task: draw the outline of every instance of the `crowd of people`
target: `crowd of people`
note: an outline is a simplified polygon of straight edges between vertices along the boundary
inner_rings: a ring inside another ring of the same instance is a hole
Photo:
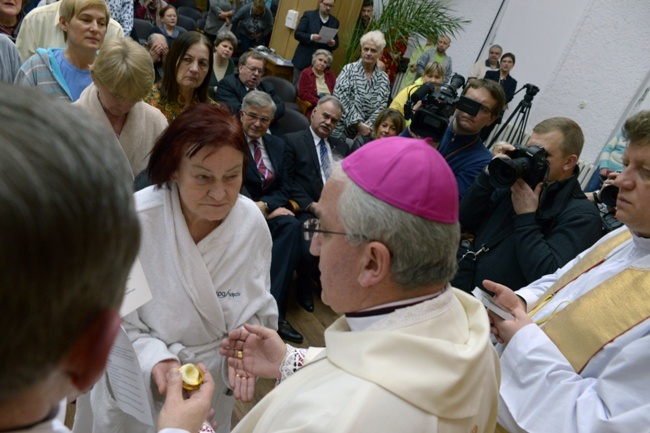
[[[295,109],[265,75],[266,58],[252,47],[269,44],[276,1],[210,0],[203,31],[178,26],[180,9],[162,0],[62,0],[25,12],[21,0],[6,0],[0,6],[0,76],[2,131],[0,167],[0,254],[7,269],[0,278],[0,327],[20,331],[2,338],[0,366],[0,431],[68,432],[57,416],[64,401],[77,401],[73,432],[229,433],[235,400],[251,401],[257,378],[276,379],[278,388],[259,402],[236,426],[234,432],[316,431],[422,431],[451,432],[646,431],[650,420],[650,387],[642,369],[649,357],[650,305],[645,301],[650,253],[650,110],[632,115],[609,145],[594,182],[617,188],[614,207],[620,229],[605,228],[595,195],[586,196],[578,180],[584,136],[579,124],[564,116],[539,121],[522,147],[501,141],[489,150],[484,143],[513,100],[515,55],[494,44],[472,68],[451,114],[435,128],[421,119],[431,115],[427,97],[453,79],[450,36],[437,34],[415,51],[394,100],[383,32],[372,29],[372,1],[364,0],[354,32],[361,54],[336,75],[331,67],[341,35],[323,40],[320,28],[339,29],[334,0],[319,0],[317,10],[304,12],[296,27],[293,82],[299,103]],[[132,345],[145,391],[143,406],[155,422],[152,426],[124,410],[112,369],[105,370],[116,337]],[[325,332],[326,348],[294,348],[305,341],[300,324],[287,321],[292,281],[297,305],[313,313],[315,293],[340,317]],[[143,270],[152,299],[122,317],[118,311],[134,260]],[[182,391],[179,366],[196,363],[205,378],[199,390]],[[134,18],[150,21],[156,28],[143,43],[130,38]],[[304,117],[306,126],[288,130],[281,120],[290,111]]]

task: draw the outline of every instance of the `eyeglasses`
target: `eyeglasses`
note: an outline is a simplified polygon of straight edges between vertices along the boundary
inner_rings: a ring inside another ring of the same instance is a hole
[[[333,8],[334,6],[334,4],[331,4],[323,2],[322,1],[322,5],[326,7],[327,8]]]
[[[493,113],[493,111],[485,105],[481,104],[479,110],[482,113],[488,115],[492,115]]]
[[[313,218],[304,222],[302,227],[304,238],[305,240],[309,241],[313,240],[317,233],[330,234],[338,235],[351,236],[360,238],[365,239],[369,239],[365,236],[360,234],[354,234],[342,232],[338,232],[325,230],[320,230],[320,222],[318,218]]]
[[[247,68],[251,73],[255,73],[256,71],[259,75],[263,75],[264,74],[264,70],[263,69],[250,66],[246,65],[241,65]]]
[[[263,124],[270,123],[272,119],[268,117],[261,117],[254,113],[249,113],[245,111],[242,110],[242,114],[243,113],[255,122],[256,121],[258,121]]]

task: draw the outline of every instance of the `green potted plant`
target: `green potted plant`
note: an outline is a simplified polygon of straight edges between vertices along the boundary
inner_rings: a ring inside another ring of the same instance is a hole
[[[408,38],[419,38],[436,40],[438,34],[456,35],[469,20],[452,16],[453,11],[448,5],[448,0],[383,0],[381,13],[369,23],[365,31],[379,30],[383,32],[389,49],[392,55],[398,55],[400,46],[404,46]],[[349,32],[342,41],[345,51],[345,65],[358,59],[360,54],[359,35],[355,32]]]

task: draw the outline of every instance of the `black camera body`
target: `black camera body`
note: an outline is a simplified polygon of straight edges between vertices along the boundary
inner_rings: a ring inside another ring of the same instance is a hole
[[[612,208],[616,208],[616,203],[619,189],[616,185],[611,184],[604,187],[597,193],[596,197],[596,201]]]
[[[494,158],[490,163],[488,167],[491,182],[494,187],[510,187],[520,178],[524,180],[530,187],[534,189],[538,183],[545,180],[548,175],[549,167],[546,150],[539,146],[534,145],[529,147],[516,145],[514,150],[506,154],[511,158]]]
[[[449,126],[449,119],[454,113],[457,107],[460,109],[464,106],[462,102],[459,105],[459,99],[466,99],[458,96],[458,90],[463,87],[465,81],[464,77],[458,74],[454,74],[448,83],[443,85],[432,83],[426,83],[419,87],[411,96],[405,105],[405,117],[407,120],[412,119],[410,127],[411,131],[419,136],[432,138],[435,142],[439,142]],[[424,105],[418,110],[413,112],[412,108],[419,100]],[[471,110],[476,108],[476,113],[480,107],[481,106],[468,108]]]

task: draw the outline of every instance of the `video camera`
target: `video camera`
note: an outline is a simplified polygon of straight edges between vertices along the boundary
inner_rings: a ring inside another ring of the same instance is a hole
[[[490,181],[494,187],[510,187],[520,178],[524,180],[533,190],[538,183],[547,180],[549,169],[546,150],[539,146],[535,145],[529,147],[516,145],[514,150],[507,153],[510,158],[495,158],[489,163],[488,168],[490,175]]]
[[[413,133],[419,136],[432,138],[435,142],[439,142],[449,126],[449,119],[454,113],[458,109],[474,116],[478,113],[481,104],[463,96],[458,97],[458,90],[464,86],[465,82],[464,77],[456,73],[451,78],[448,84],[426,83],[421,86],[411,95],[404,108],[405,118],[412,121],[410,128]],[[422,102],[422,107],[414,112],[413,108],[417,102]]]

